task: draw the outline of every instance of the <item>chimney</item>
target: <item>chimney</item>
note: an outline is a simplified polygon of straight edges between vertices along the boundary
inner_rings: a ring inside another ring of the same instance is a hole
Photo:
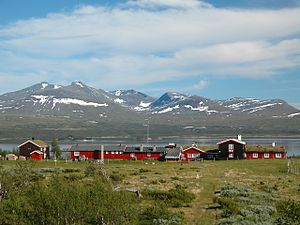
[[[35,140],[34,136],[33,138],[32,136],[31,140]]]
[[[238,138],[239,141],[242,141],[242,135],[239,134],[237,138]]]
[[[153,146],[153,151],[156,151],[157,149],[156,145]]]
[[[140,150],[142,153],[143,149],[143,145],[140,146]]]
[[[273,149],[276,145],[276,143],[274,141],[272,144]]]

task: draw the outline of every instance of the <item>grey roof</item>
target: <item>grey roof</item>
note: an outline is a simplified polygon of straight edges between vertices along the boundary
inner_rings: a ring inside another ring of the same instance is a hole
[[[79,144],[72,146],[70,149],[70,151],[101,151],[101,144],[86,144],[84,145]],[[126,146],[122,145],[104,145],[104,151],[124,151],[124,150]]]
[[[168,149],[167,153],[165,157],[165,159],[179,159],[181,151],[181,149],[179,148],[171,148],[173,149]]]
[[[160,146],[127,146],[125,150],[125,152],[146,152],[150,153],[154,152],[158,152],[162,153],[167,151],[168,150],[164,147]]]

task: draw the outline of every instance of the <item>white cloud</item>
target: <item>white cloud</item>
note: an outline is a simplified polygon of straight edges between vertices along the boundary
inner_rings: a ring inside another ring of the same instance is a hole
[[[204,88],[208,85],[208,82],[203,80],[202,80],[197,83],[193,85],[193,88],[200,90]]]
[[[183,8],[202,7],[212,7],[212,5],[204,2],[203,1],[193,0],[132,0],[134,1],[129,1],[127,4],[134,6],[149,8],[150,7],[161,7],[163,6],[168,7]]]
[[[88,83],[109,89],[143,85],[176,79],[188,78],[192,77],[201,81],[206,74],[218,76],[222,75],[243,76],[257,78],[277,75],[279,71],[287,69],[296,68],[300,66],[299,54],[300,50],[300,8],[270,10],[220,9],[196,0],[142,0],[138,1],[130,1],[122,5],[111,8],[107,7],[81,6],[68,13],[53,13],[44,18],[25,20],[0,28],[0,73],[7,76],[20,77],[20,81],[27,79],[41,81],[36,77],[39,73],[49,80],[83,80]],[[206,86],[200,81],[199,87]]]

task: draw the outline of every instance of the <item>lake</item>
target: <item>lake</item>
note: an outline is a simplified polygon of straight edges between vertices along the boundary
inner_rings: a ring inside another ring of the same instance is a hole
[[[269,138],[244,138],[243,140],[249,145],[271,145],[273,141],[278,145],[282,145],[286,147],[288,156],[300,156],[300,138],[282,138],[278,137],[274,138],[267,137]],[[187,139],[176,139],[176,141],[172,140],[167,140],[167,139],[159,141],[149,141],[149,144],[164,145],[171,143],[177,143],[183,145],[189,145],[193,143],[197,143],[200,145],[214,145],[218,142],[225,139],[219,138],[201,138],[197,139],[189,138],[191,139],[185,138]],[[142,142],[123,140],[100,141],[96,140],[97,141],[90,140],[89,142],[85,141],[79,142],[81,141],[65,143],[60,144],[61,149],[69,149],[71,145],[78,143],[83,144],[93,143],[91,144],[120,144],[118,143],[127,144],[146,144]],[[21,143],[0,143],[0,149],[5,150],[10,150],[17,149],[17,146]]]

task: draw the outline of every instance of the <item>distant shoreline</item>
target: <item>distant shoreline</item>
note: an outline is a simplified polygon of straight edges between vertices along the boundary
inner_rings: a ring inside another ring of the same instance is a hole
[[[123,142],[130,143],[128,142],[141,143],[146,142],[146,138],[144,139],[139,138],[139,139],[131,137],[125,136],[104,136],[102,137],[88,137],[84,138],[64,139],[58,139],[60,143],[77,143],[79,142],[92,143],[115,142]],[[189,136],[163,136],[154,138],[149,140],[149,144],[157,142],[170,142],[194,140],[217,139],[215,140],[231,137],[236,137],[236,135],[228,134],[229,135],[223,134],[220,135],[217,134],[213,135]],[[300,135],[242,135],[242,139],[272,139],[276,140],[281,139],[300,139]],[[10,144],[21,143],[25,140],[30,139],[30,137],[22,137],[18,138],[0,138],[0,144]],[[51,138],[47,139],[42,139],[47,142],[51,142]],[[38,138],[40,137],[35,137]]]

